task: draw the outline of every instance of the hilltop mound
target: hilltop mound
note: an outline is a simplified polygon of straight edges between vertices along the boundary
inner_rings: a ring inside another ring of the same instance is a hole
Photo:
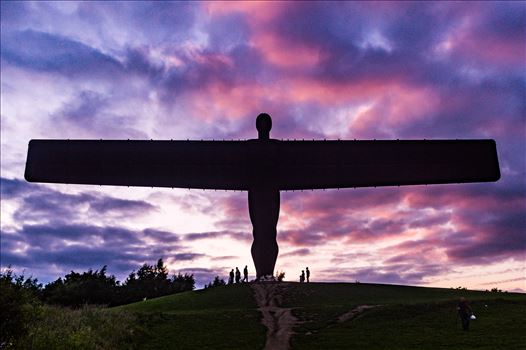
[[[526,312],[526,295],[514,293],[495,293],[449,289],[370,284],[340,283],[303,283],[279,283],[232,285],[178,294],[118,307],[142,315],[150,334],[140,346],[144,349],[188,349],[192,348],[229,349],[349,349],[427,349],[453,347],[457,349],[526,349],[524,316]],[[477,317],[469,332],[462,332],[456,311],[456,302],[461,295],[469,299]]]

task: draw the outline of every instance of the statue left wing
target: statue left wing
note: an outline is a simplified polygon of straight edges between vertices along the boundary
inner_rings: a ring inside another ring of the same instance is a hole
[[[187,188],[229,190],[248,190],[246,141],[164,141],[110,140],[30,140],[25,175],[26,180],[30,182],[59,183],[103,185]]]

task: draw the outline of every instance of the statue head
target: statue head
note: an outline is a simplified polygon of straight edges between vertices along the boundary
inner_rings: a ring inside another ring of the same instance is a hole
[[[265,113],[260,113],[262,114],[259,114],[256,120],[256,127],[258,131],[258,139],[263,139],[268,140],[270,137],[270,131],[272,127],[272,120],[269,114]]]

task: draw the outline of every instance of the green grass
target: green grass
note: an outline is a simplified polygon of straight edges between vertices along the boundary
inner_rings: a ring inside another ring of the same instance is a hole
[[[137,349],[137,342],[145,333],[140,320],[132,313],[124,311],[110,311],[106,308],[96,307],[86,307],[76,310],[60,307],[43,305],[38,307],[30,326],[29,332],[13,348],[20,349],[45,350],[53,349],[58,350],[64,350]]]
[[[525,333],[526,295],[511,293],[493,293],[447,289],[387,285],[334,283],[334,284],[315,283],[305,284],[291,283],[286,286],[283,302],[284,307],[293,307],[293,313],[302,322],[295,330],[296,334],[291,341],[292,349],[437,349],[450,348],[461,349],[526,349]],[[467,332],[462,331],[457,315],[456,308],[459,296],[465,296],[469,301],[478,319],[471,322],[471,330]],[[380,306],[365,311],[354,319],[343,322],[336,322],[339,316],[363,304]]]
[[[112,310],[132,312],[145,317],[148,335],[139,345],[141,349],[256,349],[264,346],[266,329],[260,324],[260,314],[253,298],[251,288],[247,285],[231,285],[167,296],[115,308]]]
[[[292,349],[521,349],[526,349],[526,318],[526,294],[495,293],[449,289],[350,283],[282,283],[282,306],[291,308],[299,321],[291,341]],[[42,329],[32,333],[34,338],[39,334],[39,343],[50,349],[133,349],[262,349],[265,343],[266,329],[261,324],[261,318],[249,284],[226,286],[172,295],[109,309],[78,311],[54,308],[40,322]],[[467,297],[477,316],[469,332],[462,332],[455,307],[460,296]],[[380,305],[365,311],[355,318],[344,322],[338,322],[338,317],[360,305]]]

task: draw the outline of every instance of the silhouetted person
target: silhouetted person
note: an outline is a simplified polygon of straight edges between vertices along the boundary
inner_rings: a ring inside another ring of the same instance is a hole
[[[305,273],[302,269],[302,272],[300,276],[300,283],[303,283],[305,280]]]
[[[246,265],[243,272],[244,276],[242,281],[244,282],[248,282],[248,269],[247,265]]]
[[[308,284],[310,276],[310,271],[308,267],[306,267],[306,281]]]
[[[229,279],[228,284],[233,284],[234,280],[234,269],[232,269],[229,274]]]
[[[235,281],[236,283],[240,283],[241,278],[241,274],[238,268],[239,267],[236,267],[235,276]]]
[[[464,297],[461,297],[457,307],[458,312],[462,323],[462,327],[464,331],[468,331],[469,329],[470,318],[473,313],[472,309],[467,301]]]

